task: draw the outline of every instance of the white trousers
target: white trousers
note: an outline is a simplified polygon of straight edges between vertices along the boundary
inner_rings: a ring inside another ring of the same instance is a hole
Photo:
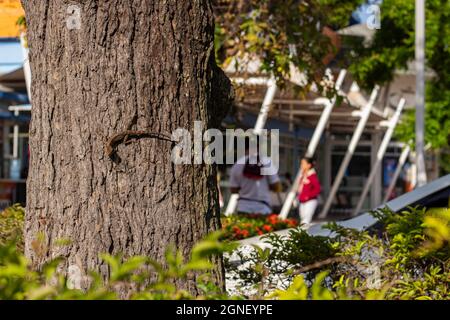
[[[300,202],[299,211],[301,222],[303,224],[310,224],[314,215],[316,209],[318,204],[318,200],[317,199],[313,199],[301,204]]]

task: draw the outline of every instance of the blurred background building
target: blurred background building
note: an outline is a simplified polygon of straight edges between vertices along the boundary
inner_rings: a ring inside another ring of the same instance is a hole
[[[29,110],[29,101],[24,72],[24,50],[21,44],[20,37],[21,32],[17,20],[24,15],[20,1],[8,0],[0,0],[0,207],[5,207],[17,202],[24,203],[26,198],[25,192],[29,158],[28,145],[28,133],[30,118],[30,111],[15,112],[10,107],[23,106]]]

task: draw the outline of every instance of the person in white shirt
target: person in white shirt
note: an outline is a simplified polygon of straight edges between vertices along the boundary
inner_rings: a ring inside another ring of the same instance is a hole
[[[259,166],[270,167],[270,158],[264,157],[260,157],[257,152],[249,152],[249,148],[246,143],[246,156],[238,160],[231,169],[230,176],[230,187],[232,193],[238,193],[239,197],[237,209],[238,213],[251,213],[268,214],[272,213],[270,191],[279,192],[281,191],[281,185],[280,180],[277,174],[267,175],[258,175],[258,165],[253,163],[259,163]]]

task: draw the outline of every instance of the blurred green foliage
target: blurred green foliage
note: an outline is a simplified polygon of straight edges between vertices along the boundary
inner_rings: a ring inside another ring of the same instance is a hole
[[[14,206],[7,208],[0,213],[0,247],[4,246],[12,241],[14,241],[20,251],[23,251],[24,243],[23,234],[22,230],[23,230],[24,217],[25,213],[24,208],[19,205],[14,205]]]
[[[220,65],[227,65],[235,58],[241,58],[244,62],[249,55],[258,58],[262,63],[262,70],[273,74],[280,84],[289,76],[291,63],[306,74],[309,82],[311,83],[321,78],[325,67],[324,62],[325,57],[336,50],[329,38],[324,32],[325,27],[341,28],[347,25],[352,12],[363,0],[351,0],[343,2],[336,0],[243,0],[241,1],[215,1],[222,3],[221,9],[216,11],[216,27],[215,38],[216,58]]]
[[[385,208],[372,213],[381,223],[378,229],[364,232],[342,227],[333,222],[327,225],[331,236],[312,236],[300,228],[293,229],[287,238],[273,234],[267,235],[265,239],[270,245],[270,249],[255,246],[252,255],[241,257],[246,265],[239,270],[227,263],[227,272],[234,272],[245,282],[253,284],[257,291],[251,298],[268,299],[437,299],[450,300],[450,208],[427,209],[417,207],[395,213]],[[231,297],[216,285],[211,274],[213,267],[212,258],[222,254],[236,252],[237,243],[219,241],[222,233],[214,233],[196,245],[186,262],[178,250],[172,247],[167,250],[164,261],[155,261],[144,256],[136,256],[125,259],[120,255],[113,256],[105,254],[100,256],[108,264],[110,272],[107,281],[95,271],[89,272],[89,285],[86,290],[73,289],[68,278],[60,269],[65,260],[56,258],[38,270],[34,269],[23,255],[23,247],[19,245],[24,210],[17,206],[7,210],[8,214],[2,213],[0,220],[2,240],[0,247],[0,299],[183,299],[249,299],[247,295],[236,295]],[[201,293],[196,297],[176,286],[177,280],[191,277],[193,273],[201,274],[196,283]],[[282,278],[287,279],[286,285],[279,285]]]
[[[211,259],[214,255],[221,254],[235,248],[235,244],[219,242],[220,232],[210,235],[193,248],[189,261],[184,261],[181,253],[173,248],[167,250],[166,254],[165,265],[143,256],[136,256],[124,260],[121,256],[101,255],[102,259],[109,265],[110,275],[108,281],[103,281],[102,277],[96,272],[90,272],[90,285],[86,290],[70,289],[68,278],[57,270],[63,259],[56,259],[48,263],[39,271],[33,270],[27,260],[18,249],[14,241],[0,247],[0,299],[13,300],[29,299],[34,300],[46,299],[65,300],[118,299],[118,288],[131,288],[130,293],[124,298],[131,299],[150,299],[154,300],[165,299],[226,299],[233,298],[224,294],[222,289],[216,286],[210,272],[214,268]],[[198,282],[198,288],[204,293],[194,297],[186,291],[178,289],[174,284],[174,280],[185,279],[194,273],[201,273]]]
[[[441,159],[441,166],[444,172],[450,172],[450,156],[448,152],[450,139],[450,2],[446,0],[426,0],[426,65],[429,71],[434,72],[434,77],[426,81],[426,117],[425,121],[426,131],[425,140],[434,149],[440,149],[443,153]],[[409,62],[414,61],[415,49],[415,12],[414,1],[406,0],[384,0],[381,6],[381,29],[377,30],[373,42],[366,48],[361,47],[351,66],[350,70],[360,84],[366,88],[371,88],[376,84],[384,84],[392,80],[397,70],[406,70]],[[415,109],[406,112],[396,131],[396,137],[407,143],[414,141],[415,133]]]
[[[234,271],[244,282],[258,286],[261,297],[269,293],[267,297],[279,299],[431,299],[450,300],[450,210],[446,208],[425,209],[416,207],[397,213],[384,209],[372,213],[379,220],[381,229],[364,232],[342,227],[333,222],[327,225],[331,233],[329,237],[313,236],[300,229],[292,231],[289,237],[283,237],[272,235],[265,240],[271,245],[271,250],[255,250],[253,254],[242,258],[253,262],[245,268],[236,268]],[[280,279],[287,279],[291,285],[283,289],[279,287]]]

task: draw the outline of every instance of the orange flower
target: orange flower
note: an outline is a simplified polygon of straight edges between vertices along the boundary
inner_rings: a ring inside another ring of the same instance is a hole
[[[267,222],[273,225],[277,223],[278,221],[279,223],[279,220],[277,216],[276,215],[272,215],[267,218]]]

